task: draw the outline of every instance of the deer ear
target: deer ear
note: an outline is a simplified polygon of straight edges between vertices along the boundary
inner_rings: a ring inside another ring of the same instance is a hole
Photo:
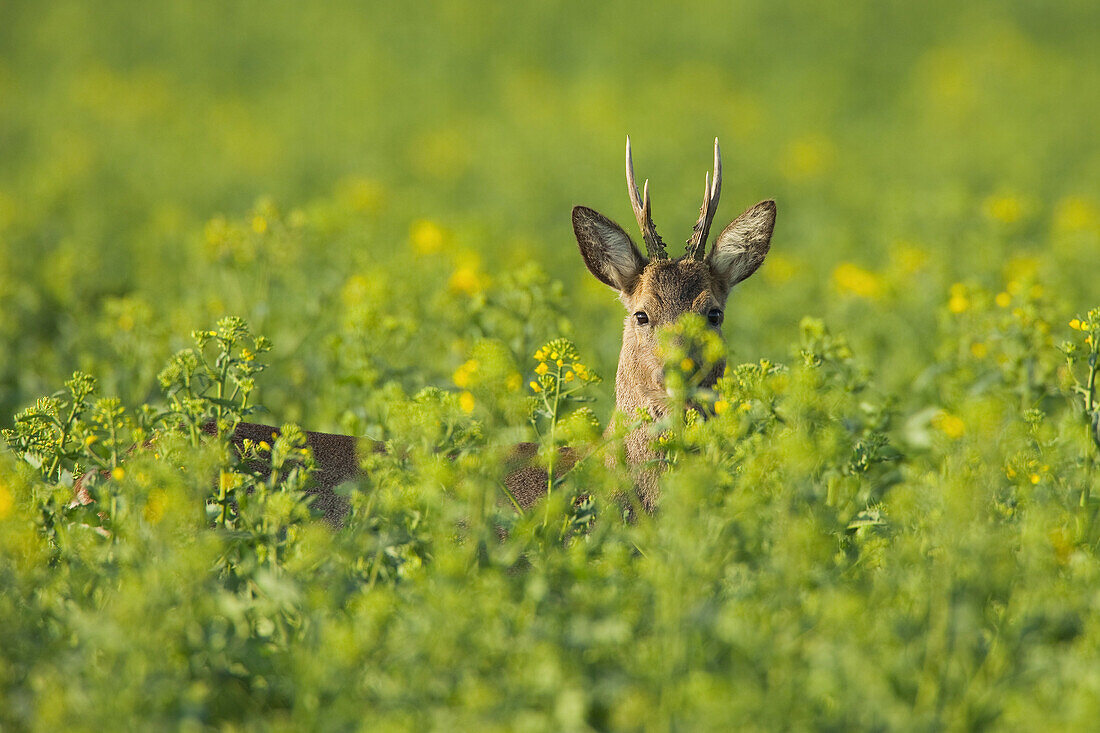
[[[571,212],[574,230],[584,262],[591,273],[602,282],[622,292],[630,292],[648,261],[639,251],[629,236],[619,225],[595,211],[584,206],[575,206]]]
[[[707,260],[713,273],[730,288],[753,274],[760,266],[768,253],[776,216],[775,201],[767,200],[752,206],[726,227],[717,238]]]

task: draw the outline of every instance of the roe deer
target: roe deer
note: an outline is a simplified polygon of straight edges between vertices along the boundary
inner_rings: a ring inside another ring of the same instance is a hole
[[[758,270],[768,252],[776,215],[775,202],[767,199],[747,209],[718,235],[710,252],[706,252],[709,231],[718,206],[722,175],[719,144],[715,138],[713,179],[707,174],[700,214],[682,256],[672,260],[652,221],[647,179],[640,195],[634,177],[629,137],[626,143],[626,178],[630,201],[648,253],[644,257],[626,232],[618,224],[590,208],[578,206],[571,211],[574,231],[585,265],[596,278],[616,291],[627,312],[616,378],[616,413],[628,416],[640,408],[659,420],[669,409],[655,330],[689,313],[701,314],[719,335],[730,289]],[[317,503],[330,523],[338,524],[347,508],[332,489],[359,474],[362,453],[385,450],[381,443],[343,435],[309,432],[305,433],[317,463]],[[546,494],[547,472],[533,464],[538,446],[532,442],[515,445],[506,467],[505,484],[524,510]],[[645,510],[653,511],[658,500],[657,473],[649,464],[658,456],[645,429],[636,429],[626,437],[625,450],[628,461],[635,469],[636,492]],[[266,424],[240,423],[232,439],[239,448],[245,440],[270,440],[279,430]],[[562,448],[558,468],[568,471],[578,458],[576,451]],[[701,386],[712,386],[725,367],[720,362],[701,378]],[[82,482],[77,482],[75,500],[85,504],[92,501]]]
[[[709,231],[718,206],[722,175],[719,143],[715,138],[713,179],[707,174],[699,217],[688,240],[685,254],[672,260],[652,221],[647,179],[640,195],[635,182],[629,136],[626,142],[626,182],[632,207],[648,253],[644,257],[621,226],[590,208],[577,205],[572,212],[573,228],[586,266],[597,279],[616,290],[627,311],[616,378],[616,413],[627,416],[642,408],[657,420],[668,413],[662,361],[657,352],[656,329],[689,313],[701,314],[720,336],[725,304],[732,288],[758,270],[769,250],[777,210],[773,200],[765,200],[747,209],[718,235],[710,252],[706,252]],[[654,510],[658,496],[656,471],[644,466],[659,455],[650,447],[652,437],[642,428],[629,433],[624,444],[628,462],[637,468],[635,477],[639,498],[647,511]],[[701,377],[701,386],[712,386],[725,368],[722,361]]]

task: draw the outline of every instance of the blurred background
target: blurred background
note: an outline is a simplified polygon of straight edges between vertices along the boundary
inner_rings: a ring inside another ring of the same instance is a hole
[[[94,372],[108,391],[135,403],[156,392],[155,371],[190,333],[226,314],[242,315],[275,341],[272,373],[261,378],[262,400],[278,419],[296,419],[313,429],[366,430],[371,421],[345,407],[383,383],[446,385],[478,336],[492,308],[517,318],[511,347],[521,370],[530,344],[560,333],[572,336],[605,377],[615,373],[622,313],[613,296],[583,269],[568,216],[573,204],[589,204],[635,232],[623,178],[623,143],[631,135],[638,178],[649,178],[656,226],[674,250],[694,224],[715,135],[723,144],[725,179],[716,230],[761,198],[777,199],[779,214],[770,260],[731,299],[726,329],[735,360],[786,359],[802,315],[824,316],[892,388],[911,384],[930,366],[955,283],[1000,290],[1012,282],[1037,282],[1067,315],[1097,304],[1100,257],[1100,7],[1094,2],[707,2],[387,3],[8,2],[0,6],[0,422],[79,367]],[[537,303],[515,300],[538,289]]]

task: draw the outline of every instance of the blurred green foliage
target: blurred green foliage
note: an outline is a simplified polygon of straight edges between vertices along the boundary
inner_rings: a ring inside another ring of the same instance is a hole
[[[0,10],[0,427],[15,428],[13,450],[0,452],[0,727],[18,729],[148,727],[444,729],[1091,729],[1099,712],[1096,485],[1099,438],[1097,275],[1100,270],[1100,6],[1085,0],[952,3],[844,2],[425,4],[58,2],[6,2]],[[721,138],[726,172],[721,225],[759,198],[776,198],[780,214],[768,262],[732,296],[726,321],[730,365],[715,394],[695,394],[684,354],[669,354],[670,384],[711,416],[677,413],[656,427],[669,464],[659,515],[620,521],[624,471],[592,458],[560,477],[545,508],[516,516],[499,487],[508,446],[520,439],[581,443],[598,434],[614,404],[610,385],[586,386],[596,404],[556,417],[548,404],[529,422],[540,346],[567,336],[592,374],[614,374],[622,313],[610,292],[584,272],[569,226],[569,207],[583,202],[628,225],[621,145],[629,132],[666,241],[689,235],[712,137]],[[351,509],[339,533],[306,518],[310,462],[292,428],[281,445],[252,447],[285,462],[274,478],[254,475],[219,442],[171,434],[94,488],[104,511],[68,506],[73,472],[119,469],[120,456],[175,417],[232,422],[257,407],[251,419],[375,437],[394,450],[366,458],[367,477],[342,489]],[[181,361],[190,334],[230,314],[240,315],[271,343],[236,339],[224,362],[212,337]]]

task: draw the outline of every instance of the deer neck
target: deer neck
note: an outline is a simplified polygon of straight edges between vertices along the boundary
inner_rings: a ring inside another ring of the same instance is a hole
[[[624,330],[623,342],[616,377],[616,406],[618,411],[627,415],[632,415],[639,409],[643,409],[655,419],[663,418],[668,412],[667,395],[661,374],[661,365],[655,355],[641,346],[628,330]]]
[[[650,351],[637,342],[628,331],[624,331],[624,337],[616,377],[616,405],[618,412],[632,416],[639,408],[646,411],[655,419],[661,419],[669,413],[669,396],[664,386],[660,362]],[[724,359],[716,363],[711,370],[697,385],[703,388],[713,388],[725,369],[726,363]]]

